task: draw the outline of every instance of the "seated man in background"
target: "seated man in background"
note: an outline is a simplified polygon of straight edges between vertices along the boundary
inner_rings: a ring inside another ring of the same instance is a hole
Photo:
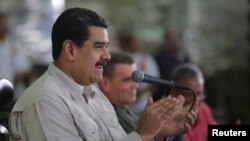
[[[126,132],[129,133],[137,129],[138,124],[138,120],[139,120],[137,116],[132,110],[128,108],[128,105],[132,103],[137,99],[137,94],[138,84],[131,80],[131,76],[132,72],[136,70],[136,65],[135,67],[134,61],[131,56],[125,53],[111,53],[111,59],[103,69],[103,78],[99,84],[102,91],[107,97],[114,107],[120,123]],[[181,122],[175,122],[171,121],[178,115],[179,108],[180,109],[184,103],[184,97],[180,96],[176,98],[168,97],[169,101],[169,104],[164,106],[169,109],[170,109],[167,122],[162,129],[155,138],[157,140],[163,140],[167,136],[171,136],[179,134],[186,132],[184,127],[192,125],[192,122],[187,123],[186,121],[192,121],[196,114],[194,110],[189,113],[182,118]],[[178,101],[176,106],[175,101]],[[141,118],[144,118],[142,114]]]
[[[200,69],[196,66],[188,63],[177,66],[174,70],[172,76],[172,80],[176,81],[175,82],[183,84],[190,87],[192,89],[193,89],[196,94],[196,98],[199,104],[198,109],[198,114],[197,119],[195,123],[191,128],[188,133],[187,132],[184,136],[184,141],[207,141],[208,131],[207,129],[209,124],[216,124],[216,122],[213,116],[210,108],[204,101],[205,97],[204,92],[204,78]],[[188,95],[184,95],[186,100],[191,100],[189,96]]]

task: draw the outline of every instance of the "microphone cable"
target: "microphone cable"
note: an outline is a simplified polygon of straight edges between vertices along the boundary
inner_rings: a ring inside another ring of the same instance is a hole
[[[172,89],[173,88],[182,90],[186,90],[191,91],[192,96],[193,94],[193,99],[190,107],[188,111],[189,112],[192,110],[196,100],[196,95],[193,89],[185,85],[177,83],[174,83],[171,88]]]

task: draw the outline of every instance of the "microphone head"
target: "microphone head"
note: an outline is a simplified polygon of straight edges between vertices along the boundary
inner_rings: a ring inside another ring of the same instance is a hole
[[[9,80],[5,79],[1,79],[0,77],[0,108],[7,104],[8,103],[13,99],[14,95],[14,88],[12,84]]]
[[[136,70],[138,71],[134,71],[131,76],[132,80],[137,83],[143,82],[144,77],[144,73],[140,71]]]

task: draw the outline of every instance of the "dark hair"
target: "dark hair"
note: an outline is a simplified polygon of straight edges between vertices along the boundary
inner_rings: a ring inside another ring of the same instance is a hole
[[[115,65],[120,64],[127,64],[131,65],[134,64],[134,60],[133,59],[128,53],[122,52],[112,52],[111,54],[110,52],[111,58],[111,60],[107,62],[108,63],[104,66],[103,71],[103,76],[105,76],[111,78],[114,72],[115,66]]]
[[[89,38],[89,26],[97,26],[101,27],[108,28],[108,24],[106,20],[100,16],[95,12],[88,9],[82,8],[70,8],[63,12],[58,18],[54,24],[52,29],[52,33],[51,37],[52,41],[52,52],[53,58],[54,60],[58,59],[59,56],[62,49],[63,43],[67,39],[72,41],[74,43],[79,47],[81,47],[85,41]]]
[[[181,80],[189,78],[193,78],[204,79],[201,71],[198,67],[192,64],[186,63],[184,64],[182,64],[178,66],[173,70],[172,79],[173,80],[177,82]]]

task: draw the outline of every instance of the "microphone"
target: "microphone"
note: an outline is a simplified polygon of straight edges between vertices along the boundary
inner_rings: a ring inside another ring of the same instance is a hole
[[[142,72],[137,70],[132,73],[131,78],[134,82],[138,83],[142,83],[141,82],[154,84],[163,85],[168,87],[171,88],[173,87],[174,88],[185,90],[191,91],[191,92],[193,96],[193,100],[190,107],[189,112],[191,111],[193,107],[196,100],[196,95],[194,91],[192,90],[194,89],[192,89],[187,86],[182,84],[176,83],[174,81],[170,80],[171,81],[161,79],[153,76],[147,75],[149,74],[145,74]]]
[[[147,75],[149,74],[144,74],[143,72],[136,70],[138,71],[134,71],[131,76],[132,80],[137,83],[141,83],[141,82],[154,84],[163,85],[169,87],[175,87],[181,89],[190,89],[187,86],[180,84],[173,82],[175,81],[169,80],[171,81],[161,79],[153,76]]]
[[[0,108],[6,105],[7,104],[13,99],[14,95],[14,88],[12,84],[9,80],[0,78]]]

